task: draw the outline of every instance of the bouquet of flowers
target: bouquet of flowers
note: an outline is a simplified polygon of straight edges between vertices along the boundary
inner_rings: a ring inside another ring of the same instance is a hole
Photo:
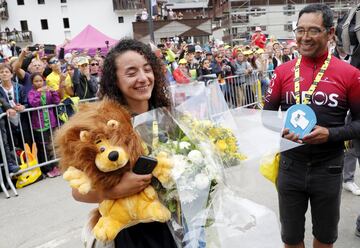
[[[149,148],[150,156],[155,157],[162,161],[166,161],[171,169],[169,175],[162,175],[163,183],[157,182],[154,183],[160,199],[168,208],[172,213],[172,219],[169,224],[177,243],[181,247],[205,247],[205,235],[204,228],[207,223],[207,213],[210,202],[210,194],[215,188],[217,184],[223,180],[223,169],[221,165],[221,160],[217,155],[212,144],[203,140],[200,136],[191,140],[185,133],[179,124],[167,110],[163,109],[156,109],[134,118],[134,126]]]

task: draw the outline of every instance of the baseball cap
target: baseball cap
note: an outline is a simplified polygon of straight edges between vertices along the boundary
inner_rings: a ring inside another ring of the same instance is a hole
[[[180,59],[179,61],[179,64],[187,64],[187,60],[183,58],[184,59]]]
[[[80,66],[85,64],[89,64],[89,63],[88,59],[84,57],[80,57],[78,60],[77,64]]]
[[[262,31],[261,27],[256,27],[255,30],[255,32],[261,32]]]
[[[195,52],[202,52],[202,49],[200,45],[196,45],[195,48]]]

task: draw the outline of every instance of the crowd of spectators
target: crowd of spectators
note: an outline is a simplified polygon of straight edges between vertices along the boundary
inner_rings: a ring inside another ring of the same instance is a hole
[[[66,42],[57,50],[48,50],[42,45],[20,48],[14,41],[0,43],[0,57],[4,66],[0,67],[0,78],[1,82],[0,93],[1,113],[6,112],[12,126],[7,125],[6,119],[1,118],[1,131],[4,138],[4,145],[8,155],[9,172],[16,172],[20,169],[12,151],[17,148],[23,148],[24,143],[36,142],[39,150],[39,163],[44,162],[52,158],[51,152],[46,147],[51,143],[50,136],[50,129],[54,130],[59,123],[53,119],[57,117],[64,122],[74,111],[70,106],[74,103],[74,97],[81,99],[88,99],[96,96],[101,76],[101,70],[104,57],[100,54],[100,50],[93,56],[89,56],[87,52],[74,50],[67,53],[61,47],[65,46]],[[184,42],[182,37],[166,40],[156,45],[151,44],[154,52],[163,63],[163,68],[169,84],[188,84],[195,80],[208,82],[213,79],[222,80],[227,77],[233,76],[237,77],[239,85],[255,79],[261,82],[262,93],[264,94],[269,84],[272,72],[276,67],[298,56],[295,43],[282,43],[274,39],[267,40],[261,32],[261,28],[256,28],[255,32],[248,44],[231,46],[220,42],[209,41],[205,44]],[[57,112],[43,110],[32,114],[31,120],[24,114],[18,114],[26,108],[59,103],[63,103],[65,107],[60,107]],[[42,171],[50,176],[59,174],[57,167],[43,166]],[[9,127],[15,136],[11,137]],[[8,75],[11,75],[11,80],[7,79]]]
[[[42,163],[53,159],[53,154],[50,148],[52,145],[51,134],[59,124],[59,120],[63,122],[73,113],[72,105],[80,99],[90,99],[96,97],[101,76],[101,70],[104,57],[100,54],[100,50],[93,56],[88,55],[87,51],[72,51],[66,54],[61,47],[59,51],[53,50],[46,50],[43,45],[37,45],[20,49],[13,43],[14,49],[8,44],[2,43],[0,49],[0,55],[2,59],[0,66],[0,78],[1,82],[0,89],[0,113],[7,113],[6,118],[0,118],[0,126],[7,157],[9,172],[14,174],[20,169],[15,150],[24,148],[25,143],[31,144],[35,141],[38,151],[38,162]],[[50,177],[61,175],[57,165],[47,165],[41,167],[44,174]],[[65,104],[56,109],[50,108],[44,108],[38,111],[31,112],[31,119],[26,113],[22,113],[24,109],[59,103]]]

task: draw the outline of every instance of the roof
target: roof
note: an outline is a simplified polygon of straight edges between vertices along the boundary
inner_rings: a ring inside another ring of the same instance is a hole
[[[89,50],[89,54],[91,55],[95,54],[95,52],[97,48],[101,48],[101,49],[103,53],[107,52],[108,48],[112,46],[118,42],[118,41],[106,35],[90,25],[87,25],[81,32],[72,39],[71,40],[65,47],[65,53],[70,51],[71,50],[80,50],[87,49]],[[108,44],[104,43],[108,40]]]

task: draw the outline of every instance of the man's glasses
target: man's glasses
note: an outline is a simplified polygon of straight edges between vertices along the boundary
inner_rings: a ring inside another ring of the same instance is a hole
[[[306,32],[310,37],[315,37],[319,35],[323,32],[327,30],[328,29],[322,29],[314,27],[313,27],[306,30],[303,28],[298,28],[294,29],[294,32],[297,37],[301,37],[305,35]]]
[[[99,66],[99,63],[91,63],[91,66]]]
[[[217,58],[222,59],[223,57],[222,56],[218,56]]]
[[[83,67],[86,67],[90,64],[84,63],[86,64],[82,64],[79,66]]]

